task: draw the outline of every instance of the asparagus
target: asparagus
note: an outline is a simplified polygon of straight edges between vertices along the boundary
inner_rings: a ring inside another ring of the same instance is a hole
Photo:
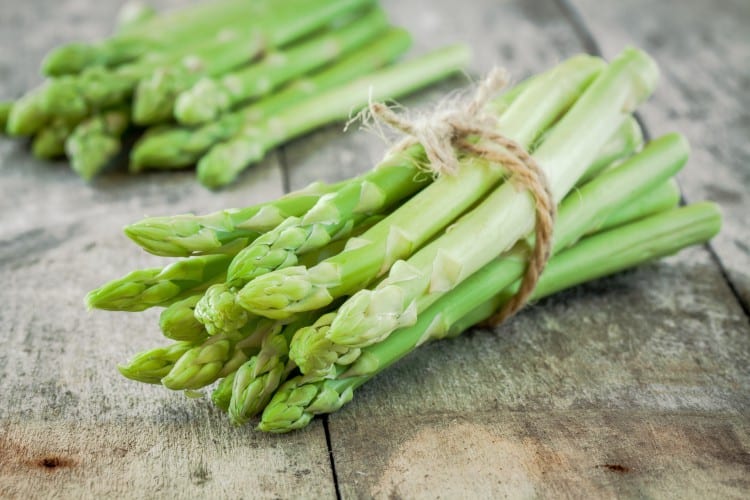
[[[118,369],[122,375],[129,379],[145,383],[156,384],[161,383],[161,379],[169,373],[179,358],[189,350],[194,347],[194,344],[187,342],[177,342],[165,347],[159,347],[139,353],[128,362],[124,364],[118,365]]]
[[[13,101],[0,101],[0,133],[6,132],[7,123],[13,107],[14,103]]]
[[[307,77],[298,80],[271,95],[231,113],[224,115],[214,122],[195,129],[180,127],[166,127],[149,131],[134,147],[131,153],[131,171],[138,171],[145,167],[160,168],[181,168],[196,163],[213,145],[230,138],[238,133],[244,125],[266,119],[283,109],[287,109],[316,94],[364,75],[388,63],[406,51],[411,42],[410,36],[402,29],[392,28],[376,40],[346,55],[336,62]]]
[[[31,147],[34,156],[41,159],[51,159],[63,156],[65,153],[65,142],[72,132],[76,125],[64,120],[57,119],[47,124],[34,136]]]
[[[127,108],[119,108],[96,114],[79,124],[65,142],[65,150],[70,161],[72,169],[84,179],[89,180],[98,173],[119,153],[121,146],[120,139],[129,126],[129,114]]]
[[[48,122],[50,118],[49,114],[44,111],[42,105],[42,98],[46,90],[46,85],[42,85],[28,92],[18,100],[14,102],[8,113],[5,129],[8,134],[12,136],[28,136],[32,135],[43,128]]]
[[[236,371],[223,378],[212,392],[211,397],[212,401],[216,407],[223,411],[227,412],[231,401],[233,384],[237,373]]]
[[[271,53],[258,63],[216,78],[203,78],[191,88],[179,95],[175,104],[174,115],[180,123],[191,125],[201,124],[215,120],[222,114],[243,102],[268,94],[276,88],[289,81],[319,68],[368,42],[378,34],[384,32],[388,24],[384,12],[378,8],[348,24],[280,51]]]
[[[687,143],[681,135],[670,134],[653,141],[642,151],[615,168],[601,174],[569,196],[561,203],[555,228],[554,253],[567,247],[587,232],[602,226],[608,217],[620,207],[645,195],[674,175],[686,162],[688,151]],[[334,370],[337,358],[344,357],[349,360],[358,354],[360,348],[384,340],[387,334],[378,338],[376,326],[371,326],[367,332],[368,337],[359,337],[353,342],[350,338],[343,342],[332,334],[337,321],[345,314],[348,300],[323,328],[313,326],[301,329],[292,344],[291,356],[302,372],[308,375],[327,376]],[[513,252],[502,259],[504,268],[508,269],[508,279],[503,288],[521,277],[524,271],[528,242],[522,241]],[[389,281],[385,280],[375,288],[376,293]],[[428,306],[417,310],[420,314]],[[451,234],[459,229],[452,229]]]
[[[517,191],[513,183],[506,183],[493,192],[479,205],[453,225],[451,230],[416,253],[407,261],[399,261],[393,265],[387,278],[374,289],[357,292],[340,309],[327,335],[332,342],[352,347],[362,347],[382,340],[397,328],[413,324],[418,314],[440,297],[533,229],[534,215],[534,202],[530,193]],[[658,77],[656,65],[648,55],[635,49],[626,49],[598,77],[561,120],[555,129],[533,155],[544,170],[554,199],[558,201],[574,186],[598,151],[631,111],[651,93]],[[477,227],[483,228],[477,242]]]
[[[258,23],[256,30],[252,34],[253,39],[233,43],[228,47],[224,43],[219,49],[199,56],[201,64],[186,66],[165,65],[143,79],[138,84],[134,100],[133,113],[133,121],[140,125],[148,125],[164,121],[172,117],[177,95],[193,86],[202,76],[215,77],[234,69],[258,56],[261,49],[265,51],[285,45],[317,30],[339,16],[347,14],[366,5],[371,4],[373,0],[326,0],[322,2],[310,0],[289,0],[289,5],[283,4],[274,15],[263,23]],[[247,46],[242,45],[248,42],[252,43],[249,58]]]
[[[426,340],[457,335],[470,326],[487,318],[512,295],[512,290],[492,298],[501,289],[494,279],[496,274],[493,262],[445,295],[422,314],[415,325],[402,329],[382,342],[365,348],[361,357],[353,366],[340,367],[335,379],[309,381],[304,377],[297,377],[285,383],[277,392],[263,413],[259,429],[270,432],[286,432],[306,426],[315,415],[336,411],[352,399],[354,390],[403,357]],[[634,223],[586,238],[561,254],[552,258],[542,275],[532,299],[537,300],[553,293],[593,279],[605,276],[662,256],[669,255],[687,246],[705,242],[718,232],[722,220],[717,207],[710,203],[699,203],[652,216]],[[486,302],[473,310],[475,304]]]
[[[175,262],[163,268],[153,268],[134,271],[121,278],[111,281],[88,293],[85,300],[89,308],[125,311],[141,311],[154,306],[166,306],[204,290],[212,284],[223,280],[232,256],[223,254],[198,256]]]
[[[275,227],[290,216],[300,216],[307,212],[324,194],[334,191],[338,187],[315,182],[304,189],[289,194],[273,201],[237,209],[228,209],[205,215],[184,214],[164,217],[150,217],[125,227],[124,232],[132,240],[147,251],[155,255],[178,257],[205,254],[221,253],[226,250],[227,246],[244,245],[255,239],[258,235]]]
[[[51,81],[41,97],[43,109],[49,114],[70,118],[86,116],[97,110],[121,104],[131,96],[137,83],[141,80],[155,74],[157,79],[154,91],[163,96],[174,90],[183,90],[183,75],[187,82],[196,75],[211,74],[229,70],[249,61],[268,48],[292,41],[323,26],[332,18],[350,11],[364,4],[369,4],[372,0],[326,0],[322,3],[311,0],[287,0],[281,8],[254,19],[240,28],[220,33],[209,43],[202,42],[193,46],[187,45],[171,52],[152,57],[145,57],[111,70],[100,66],[94,66],[75,76],[64,76]],[[134,123],[142,123],[141,107],[149,105],[142,95],[141,104],[135,102]],[[162,101],[158,100],[152,103],[156,106]]]
[[[119,10],[116,16],[115,25],[117,33],[125,33],[130,32],[147,21],[152,21],[157,16],[157,12],[152,6],[136,1],[132,1],[124,4]]]
[[[193,42],[197,39],[202,40],[208,36],[230,25],[235,25],[263,12],[258,12],[259,8],[266,9],[270,2],[255,2],[248,0],[221,0],[217,2],[204,2],[188,8],[165,13],[145,19],[149,14],[149,7],[123,7],[118,15],[118,34],[97,44],[81,43],[69,43],[56,48],[47,55],[42,63],[42,72],[48,76],[57,76],[78,73],[92,66],[115,66],[135,60],[145,54],[159,53]]]
[[[356,240],[351,248],[309,269],[295,266],[269,273],[250,282],[238,293],[237,302],[246,309],[258,315],[282,318],[302,311],[316,309],[331,303],[334,299],[355,292],[388,270],[392,263],[407,257],[479,200],[503,178],[504,170],[475,157],[467,161],[458,176],[442,176]],[[499,130],[527,147],[566,109],[573,103],[601,69],[603,61],[587,56],[579,56],[565,62],[529,83],[501,116]]]
[[[203,296],[200,294],[196,294],[174,303],[164,309],[160,315],[159,322],[160,328],[164,336],[173,340],[195,342],[203,341],[208,335],[202,324],[198,322],[194,315],[194,310],[198,300]]]
[[[206,187],[217,188],[232,182],[247,165],[261,160],[269,149],[322,125],[348,117],[353,109],[365,106],[369,99],[395,98],[423,87],[461,69],[466,63],[469,56],[467,48],[462,45],[455,45],[403,63],[376,72],[347,84],[330,89],[294,107],[282,110],[271,118],[258,124],[247,127],[234,139],[216,146],[198,162],[198,178]]]
[[[172,390],[199,389],[208,385],[234,372],[253,355],[257,353],[262,344],[263,339],[278,329],[279,325],[275,322],[264,319],[260,319],[249,324],[241,330],[212,336],[185,352],[176,362],[167,375],[163,377],[161,381],[164,386]]]

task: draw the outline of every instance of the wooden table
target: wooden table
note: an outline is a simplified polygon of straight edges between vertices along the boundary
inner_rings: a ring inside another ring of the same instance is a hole
[[[603,497],[746,498],[750,491],[750,249],[750,34],[750,4],[745,0],[699,1],[490,0],[384,1],[394,21],[410,29],[418,40],[416,51],[463,39],[475,48],[474,75],[503,64],[518,79],[582,50],[612,56],[628,43],[645,48],[659,61],[664,76],[655,97],[641,109],[652,136],[677,129],[688,136],[693,146],[692,160],[679,177],[686,200],[715,199],[723,208],[726,226],[710,245],[557,295],[532,307],[496,331],[476,330],[458,339],[427,346],[358,391],[354,402],[335,415],[315,420],[305,431],[275,437],[232,426],[205,400],[190,400],[178,394],[124,380],[113,367],[133,352],[157,344],[156,314],[86,313],[81,301],[85,291],[128,270],[159,262],[130,245],[119,229],[144,215],[207,211],[261,201],[319,178],[336,180],[371,167],[384,149],[377,139],[360,131],[341,134],[339,125],[318,132],[280,149],[226,190],[214,195],[195,184],[192,171],[131,177],[117,169],[86,186],[63,164],[37,162],[19,142],[0,141],[0,497],[183,498],[458,498]],[[37,65],[47,49],[69,39],[101,37],[108,32],[118,1],[53,0],[5,1],[0,9],[0,97],[14,97],[38,81]],[[457,78],[404,103],[419,107],[465,81]]]

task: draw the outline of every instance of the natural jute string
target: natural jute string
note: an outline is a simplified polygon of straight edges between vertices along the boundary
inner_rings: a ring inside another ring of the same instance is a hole
[[[458,151],[481,157],[493,164],[503,167],[511,174],[509,180],[528,190],[535,199],[535,245],[519,290],[499,311],[485,322],[495,327],[514,314],[523,307],[531,294],[550,256],[556,206],[543,170],[521,145],[497,132],[497,118],[485,111],[486,104],[506,85],[505,72],[495,69],[479,85],[473,99],[413,120],[398,115],[383,103],[370,103],[369,110],[375,119],[408,136],[392,148],[391,153],[400,152],[416,144],[421,144],[430,162],[429,169],[439,175],[457,175],[459,167]]]

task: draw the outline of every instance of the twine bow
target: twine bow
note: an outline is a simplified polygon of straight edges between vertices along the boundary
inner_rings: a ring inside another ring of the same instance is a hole
[[[398,115],[383,103],[370,103],[369,110],[374,119],[403,133],[407,136],[392,148],[391,153],[403,151],[416,144],[422,145],[430,162],[429,170],[439,175],[459,175],[459,159],[456,151],[477,156],[508,171],[510,180],[519,188],[528,190],[534,198],[536,219],[534,247],[518,292],[496,313],[485,322],[492,326],[498,325],[522,308],[532,293],[550,256],[556,206],[544,172],[537,163],[521,145],[497,132],[497,118],[486,111],[486,104],[508,83],[504,71],[495,69],[480,83],[472,99],[414,120]]]

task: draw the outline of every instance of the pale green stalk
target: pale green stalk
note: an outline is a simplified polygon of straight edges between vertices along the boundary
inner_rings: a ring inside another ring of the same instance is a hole
[[[315,183],[303,189],[293,192],[273,201],[236,209],[227,209],[205,215],[186,214],[161,217],[150,217],[125,227],[124,232],[133,241],[147,251],[156,255],[177,257],[224,252],[228,246],[245,246],[261,234],[272,229],[289,217],[303,215],[325,194],[338,189],[340,185],[327,185],[320,183]]]
[[[231,402],[233,385],[237,372],[235,371],[220,380],[216,387],[212,392],[211,397],[212,401],[216,407],[225,412],[227,412]]]
[[[323,125],[345,119],[355,110],[362,108],[371,100],[380,100],[402,96],[424,87],[462,69],[468,61],[469,55],[466,46],[456,45],[439,50],[423,56],[376,71],[367,76],[318,94],[294,107],[282,110],[269,119],[246,128],[236,138],[215,147],[198,162],[197,171],[200,182],[209,188],[218,188],[231,182],[249,165],[261,160],[270,149]]]
[[[177,342],[165,347],[159,347],[139,353],[126,363],[118,365],[117,367],[121,374],[127,378],[140,382],[154,384],[160,384],[162,378],[168,374],[180,357],[194,347],[194,344],[187,342]]]
[[[440,299],[422,314],[415,325],[401,329],[380,343],[367,347],[354,365],[338,367],[335,379],[315,380],[299,376],[284,384],[277,392],[263,413],[260,430],[272,432],[286,432],[306,426],[316,414],[330,413],[338,410],[352,399],[354,390],[428,340],[457,335],[471,326],[488,318],[512,296],[514,290],[499,292],[505,279],[500,260],[495,260]],[[721,217],[717,207],[710,203],[701,203],[658,214],[622,227],[588,237],[552,259],[542,275],[532,298],[537,300],[556,292],[678,251],[685,247],[707,241],[719,231]]]
[[[214,283],[223,281],[232,256],[223,254],[192,257],[175,262],[163,268],[153,268],[134,271],[121,278],[111,281],[87,294],[85,301],[89,308],[125,311],[140,311],[157,306],[167,306],[177,301],[203,291]]]
[[[686,162],[689,147],[683,137],[676,134],[670,134],[653,141],[642,151],[616,167],[601,174],[566,197],[559,209],[559,214],[555,225],[553,253],[561,250],[570,245],[587,232],[603,226],[608,218],[620,208],[630,203],[640,204],[639,199],[671,178]],[[291,356],[305,375],[328,376],[335,371],[336,358],[344,357],[349,361],[360,348],[382,340],[345,343],[332,338],[332,330],[341,316],[347,301],[329,321],[325,329],[312,327],[300,330],[292,343]],[[502,255],[502,264],[508,273],[508,279],[503,288],[521,277],[525,269],[528,249],[534,242],[520,241],[509,254]],[[630,210],[640,217],[644,212],[640,208]],[[642,207],[651,210],[649,203]],[[384,281],[374,289],[378,291]],[[369,332],[375,331],[375,327],[371,327]]]
[[[362,290],[350,298],[340,309],[327,335],[332,342],[352,347],[361,347],[381,341],[397,328],[414,324],[419,313],[533,229],[534,221],[534,199],[528,191],[519,191],[512,181],[497,188],[479,205],[452,225],[451,230],[420,250],[407,261],[398,261],[391,267],[388,277],[372,290]],[[598,77],[564,116],[544,142],[532,155],[542,168],[555,201],[559,201],[573,187],[600,150],[630,112],[652,92],[658,76],[656,65],[648,55],[635,49],[626,49]]]
[[[128,108],[119,108],[98,113],[80,123],[65,142],[65,151],[70,161],[71,168],[85,180],[90,180],[104,168],[121,151],[121,138],[130,124]]]
[[[123,34],[135,32],[137,27],[153,20],[158,14],[154,7],[138,1],[129,1],[121,6],[117,13],[115,21],[115,28],[118,34]]]
[[[192,87],[179,95],[175,103],[174,114],[178,122],[188,125],[196,125],[210,122],[244,102],[267,95],[288,81],[316,70],[336,60],[342,56],[368,43],[376,36],[384,32],[389,25],[382,9],[377,8],[350,23],[306,40],[282,50],[270,53],[257,63],[216,78],[203,78]]]
[[[164,309],[160,315],[159,322],[160,328],[164,336],[171,339],[180,341],[199,342],[206,339],[208,335],[203,325],[195,319],[194,309],[202,294],[196,294],[174,303]]]
[[[161,381],[164,386],[173,390],[193,390],[202,388],[234,372],[261,348],[263,339],[277,331],[280,327],[277,322],[261,318],[251,322],[243,328],[234,332],[211,336],[182,355],[169,372]]]
[[[250,49],[240,41],[203,54],[198,51],[200,63],[186,66],[164,65],[139,82],[135,94],[133,105],[133,122],[140,125],[149,125],[170,120],[174,114],[174,107],[179,94],[189,89],[203,77],[217,77],[251,62],[259,55],[259,50],[267,52],[292,42],[317,31],[341,16],[349,15],[354,11],[372,3],[372,0],[326,0],[322,2],[310,0],[295,0],[287,5],[282,3],[272,16],[264,22],[254,20],[256,27]]]
[[[282,318],[299,312],[321,308],[331,303],[335,298],[354,293],[387,271],[394,262],[408,257],[494,188],[503,179],[504,169],[477,158],[463,160],[462,170],[455,176],[442,176],[402,205],[388,217],[358,238],[352,240],[350,247],[339,255],[309,269],[297,266],[267,274],[248,283],[238,295],[238,304],[254,313],[265,316]],[[525,147],[534,142],[579,96],[604,65],[600,59],[587,56],[580,56],[567,61],[550,71],[533,79],[513,101],[499,119],[499,131]],[[469,239],[475,242],[476,234]]]
[[[387,64],[406,51],[411,43],[410,35],[402,29],[392,28],[374,41],[356,50],[317,72],[296,81],[262,99],[222,116],[217,120],[198,128],[172,127],[152,128],[138,141],[131,152],[131,169],[135,171],[145,168],[181,168],[194,164],[213,146],[239,133],[243,126],[269,118],[283,109],[287,109],[317,94],[367,74]]]

